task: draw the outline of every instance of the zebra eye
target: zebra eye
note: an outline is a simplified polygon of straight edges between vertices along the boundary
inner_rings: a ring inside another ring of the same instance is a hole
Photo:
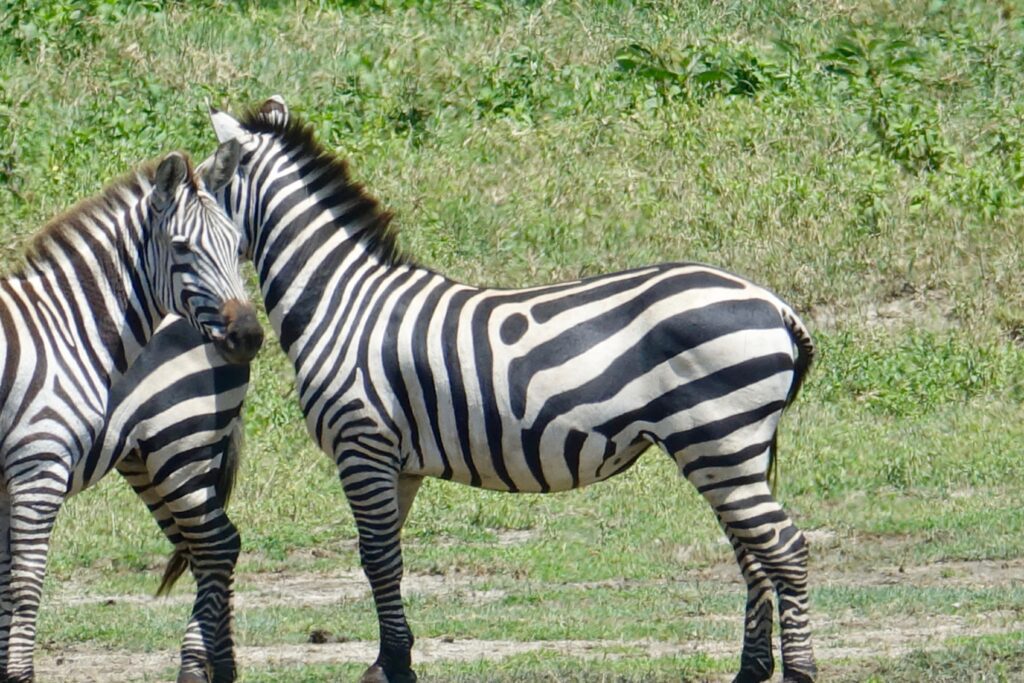
[[[171,246],[174,253],[180,256],[186,256],[192,254],[192,248],[187,237],[178,235],[171,238]]]

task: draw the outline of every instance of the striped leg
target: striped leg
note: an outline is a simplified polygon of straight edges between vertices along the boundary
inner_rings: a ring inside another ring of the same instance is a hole
[[[7,681],[6,675],[8,656],[8,646],[11,620],[13,609],[10,591],[10,585],[12,562],[10,547],[11,501],[5,485],[0,487],[0,682]]]
[[[232,629],[231,589],[234,569],[240,549],[240,537],[227,516],[214,489],[204,477],[188,479],[183,486],[180,478],[170,475],[158,485],[153,483],[152,474],[136,453],[119,462],[117,468],[151,511],[161,529],[175,547],[175,558],[188,562],[197,583],[197,594],[182,646],[179,683],[206,683],[210,672],[214,683],[229,683],[235,680],[236,670]],[[191,453],[192,465],[202,471],[215,473],[211,461],[222,453],[222,442]],[[165,583],[173,583],[176,574],[168,581],[165,574]]]
[[[197,595],[182,647],[182,671],[178,682],[204,681],[205,677],[191,677],[186,673],[202,670],[203,665],[211,667],[213,683],[229,683],[235,680],[236,672],[232,631],[232,588],[234,571],[241,548],[240,535],[227,515],[215,486],[218,469],[213,463],[227,452],[230,436],[217,443],[197,449],[188,454],[188,465],[178,468],[175,474],[161,476],[161,472],[150,471],[156,491],[172,515],[188,550],[189,563],[197,585]]]
[[[734,547],[748,586],[748,599],[741,670],[735,681],[765,681],[771,676],[771,601],[764,578],[773,586],[778,598],[782,647],[783,680],[789,682],[813,681],[816,671],[810,636],[807,588],[807,547],[804,537],[775,500],[763,477],[724,477],[720,479],[716,476],[713,483],[698,484],[698,489],[713,508]],[[698,471],[687,476],[697,485],[696,479],[707,482]]]
[[[35,469],[24,471],[8,484],[10,499],[10,539],[11,569],[9,590],[12,608],[8,642],[7,676],[9,681],[21,683],[34,680],[33,657],[36,633],[36,622],[42,591],[51,534],[56,517],[64,500],[68,477],[67,472],[53,468],[41,472]]]
[[[772,649],[773,603],[774,584],[758,563],[728,527],[721,525],[733,547],[736,558],[747,586],[747,597],[743,647],[740,673],[735,680],[740,683],[769,680],[774,672],[774,661]]]
[[[380,648],[377,660],[362,676],[361,683],[413,683],[418,679],[411,667],[411,650],[414,638],[405,617],[400,588],[403,570],[400,531],[421,479],[399,477],[392,468],[377,466],[358,454],[339,458],[339,474],[357,526],[362,567],[370,583],[378,616],[380,635]]]
[[[219,523],[218,540],[212,540],[201,531],[184,529],[183,533],[190,542],[192,571],[197,583],[197,597],[186,634],[182,655],[182,671],[188,670],[187,652],[193,644],[195,649],[202,647],[212,670],[212,683],[231,683],[236,677],[232,628],[232,593],[233,575],[241,545],[237,530],[225,514]],[[206,677],[191,677],[183,674],[178,677],[179,683],[205,681]]]
[[[169,509],[154,488],[148,471],[138,452],[134,451],[115,465],[117,470],[147,507],[161,530],[176,550],[187,554],[187,546],[174,518]]]

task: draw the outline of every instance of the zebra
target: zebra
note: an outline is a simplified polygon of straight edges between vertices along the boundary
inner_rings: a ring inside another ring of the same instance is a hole
[[[110,184],[100,195],[81,202],[46,225],[32,240],[21,267],[0,283],[0,479],[0,680],[31,681],[34,677],[32,661],[38,611],[51,530],[63,499],[95,483],[109,468],[86,456],[103,425],[111,389],[140,353],[165,314],[176,313],[231,363],[249,363],[264,338],[252,305],[248,301],[238,268],[239,236],[207,190],[220,188],[235,171],[240,147],[229,142],[218,149],[202,178],[196,176],[186,155],[174,152]]]
[[[191,568],[198,587],[182,648],[178,683],[229,683],[235,680],[236,670],[232,632],[231,586],[240,548],[240,536],[225,511],[239,463],[242,434],[242,407],[249,381],[249,364],[231,363],[180,317],[168,314],[125,375],[112,386],[103,426],[83,466],[74,473],[85,480],[94,468],[106,473],[114,466],[150,510],[162,531],[175,547],[157,594],[166,594],[186,568]]]
[[[237,171],[216,196],[241,232],[245,257],[253,259],[269,320],[296,372],[297,393],[311,437],[334,462],[357,525],[361,563],[372,589],[380,630],[379,656],[360,679],[364,683],[416,681],[410,657],[414,639],[405,617],[400,588],[403,570],[400,533],[424,476],[507,492],[556,492],[582,487],[627,471],[652,444],[662,448],[709,503],[733,548],[748,589],[739,681],[762,681],[773,675],[773,600],[778,600],[784,680],[811,681],[816,675],[808,613],[807,542],[773,496],[766,477],[775,453],[777,423],[784,408],[793,402],[813,360],[814,346],[806,328],[792,308],[771,292],[727,271],[699,264],[665,264],[526,289],[490,289],[461,284],[414,263],[399,250],[389,214],[350,177],[346,162],[317,142],[310,126],[290,114],[282,99],[275,96],[240,119],[211,108],[211,122],[220,142],[237,140],[243,149]]]

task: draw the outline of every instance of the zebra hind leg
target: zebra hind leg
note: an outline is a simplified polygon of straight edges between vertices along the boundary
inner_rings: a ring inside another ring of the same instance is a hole
[[[191,563],[188,545],[183,536],[171,511],[155,488],[145,464],[137,451],[133,451],[116,465],[116,469],[123,477],[146,506],[156,521],[160,529],[175,548],[156,596],[167,594],[184,570],[189,568]],[[189,667],[182,666],[175,683],[208,683],[209,679],[205,656],[200,657],[198,653],[189,653],[184,646],[181,653],[182,662],[190,662]]]
[[[189,484],[174,488],[169,484],[155,485],[145,463],[134,453],[120,462],[117,468],[150,510],[161,529],[174,546],[175,550],[157,594],[167,593],[185,569],[191,569],[197,584],[196,598],[181,649],[181,667],[176,683],[230,683],[235,680],[236,670],[232,629],[231,584],[240,546],[239,534],[224,511],[220,496],[210,497],[208,483],[211,460],[222,450],[223,442],[208,447],[208,453],[199,458],[194,451],[189,467],[196,466]]]
[[[178,683],[231,683],[237,678],[232,629],[232,589],[234,572],[241,547],[240,535],[224,510],[217,496],[208,496],[210,489],[199,482],[189,493],[161,491],[165,503],[172,513],[187,547],[187,555],[175,552],[179,561],[187,560],[196,582],[196,597],[183,642]],[[169,585],[175,579],[173,564],[164,578]]]
[[[360,683],[415,683],[417,677],[411,666],[411,650],[414,638],[405,617],[400,588],[403,571],[400,534],[402,524],[421,480],[417,478],[405,479],[388,466],[380,466],[357,455],[339,458],[339,474],[357,525],[361,563],[372,589],[380,630],[380,647],[377,659],[360,678]]]
[[[771,656],[772,609],[770,588],[774,590],[778,601],[782,647],[783,679],[786,683],[806,683],[814,680],[817,672],[812,648],[808,612],[807,571],[808,548],[804,537],[772,495],[763,472],[755,463],[767,461],[762,458],[744,457],[741,464],[727,464],[712,455],[690,460],[682,471],[713,508],[733,547],[748,587],[744,645],[740,672],[734,680],[739,683],[769,680],[774,667]],[[735,463],[741,459],[734,455],[727,458]]]
[[[747,587],[747,598],[740,671],[734,683],[755,683],[768,680],[773,676],[775,666],[772,649],[773,603],[774,584],[758,563],[729,529],[723,524],[722,526],[732,546]]]

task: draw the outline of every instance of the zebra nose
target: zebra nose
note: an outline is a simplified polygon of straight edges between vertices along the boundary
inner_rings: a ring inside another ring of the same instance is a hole
[[[215,344],[227,361],[234,364],[243,364],[251,362],[261,347],[264,339],[264,334],[257,317],[255,309],[251,304],[243,303],[236,299],[230,299],[220,309],[225,322],[225,333],[223,338]]]

